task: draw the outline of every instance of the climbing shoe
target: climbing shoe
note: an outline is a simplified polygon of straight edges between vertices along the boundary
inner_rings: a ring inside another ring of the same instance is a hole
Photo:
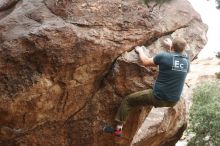
[[[115,135],[116,136],[121,137],[122,135],[122,129],[121,128],[117,129],[114,128],[110,126],[105,126],[103,129],[103,131],[107,133],[111,133]]]
[[[122,129],[120,128],[121,129],[117,129],[114,131],[114,135],[120,137],[122,137]]]

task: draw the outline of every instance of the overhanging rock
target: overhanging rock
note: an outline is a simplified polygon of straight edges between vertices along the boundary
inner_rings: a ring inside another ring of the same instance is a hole
[[[113,136],[102,134],[102,127],[107,124],[113,124],[114,116],[123,97],[128,94],[143,89],[151,88],[157,72],[157,68],[144,68],[137,60],[137,55],[133,50],[136,45],[145,45],[152,57],[161,50],[160,41],[165,37],[175,37],[179,36],[185,38],[189,45],[187,50],[192,60],[206,43],[207,26],[203,24],[199,15],[193,9],[189,2],[184,0],[174,0],[157,6],[153,1],[148,7],[139,0],[129,0],[125,1],[117,0],[8,0],[1,0],[0,5],[0,126],[0,145],[8,146],[15,145],[43,145],[64,146],[68,145],[81,146],[112,146],[114,142]],[[130,145],[136,132],[143,122],[151,107],[147,107],[132,114],[125,126],[125,134],[129,139],[126,145]],[[183,106],[178,106],[174,108],[185,110]],[[179,116],[183,121],[184,125],[184,114]],[[162,137],[163,141],[158,143],[166,142],[166,137]],[[172,135],[167,140],[172,139]]]

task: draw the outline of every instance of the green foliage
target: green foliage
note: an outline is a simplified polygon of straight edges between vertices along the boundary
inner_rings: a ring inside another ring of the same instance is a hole
[[[219,124],[220,118],[220,81],[218,80],[214,82],[212,82],[206,83],[198,87],[194,90],[193,99],[193,104],[190,111],[190,118],[189,131],[196,134],[191,140],[188,146],[219,146],[220,142],[220,122]]]
[[[216,57],[219,58],[220,58],[220,52],[217,52]]]
[[[220,79],[220,72],[216,73],[217,80],[218,79]],[[217,52],[216,57],[220,59],[220,52]]]
[[[217,9],[220,9],[220,0],[216,0],[217,4]]]
[[[220,79],[220,72],[216,73],[216,78],[219,79]]]

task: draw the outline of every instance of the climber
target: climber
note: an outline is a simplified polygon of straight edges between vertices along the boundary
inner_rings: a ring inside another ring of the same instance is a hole
[[[118,136],[122,136],[122,132],[123,124],[125,123],[130,111],[138,107],[151,105],[157,107],[173,107],[179,101],[184,84],[186,76],[189,70],[190,63],[187,56],[183,53],[186,46],[186,41],[181,38],[175,38],[172,42],[171,39],[164,39],[164,45],[168,47],[168,51],[157,54],[154,58],[148,58],[144,53],[143,48],[138,46],[134,49],[138,54],[141,61],[144,66],[159,66],[159,73],[154,85],[153,89],[145,90],[133,93],[125,97],[122,102],[119,108],[115,117],[117,124],[116,128],[114,128],[114,135]]]

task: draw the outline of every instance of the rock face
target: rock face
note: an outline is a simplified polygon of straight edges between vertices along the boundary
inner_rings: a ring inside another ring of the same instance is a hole
[[[152,109],[150,113],[144,122],[134,138],[132,145],[135,146],[144,146],[148,145],[153,146],[174,146],[176,142],[180,139],[183,132],[186,128],[186,112],[184,100],[183,99],[173,108],[166,108],[168,107],[160,108],[156,108]]]
[[[0,145],[9,146],[15,145],[78,146],[114,146],[114,140],[112,135],[102,133],[103,125],[114,124],[114,116],[120,103],[124,96],[135,91],[151,88],[157,72],[157,68],[145,68],[137,61],[137,55],[133,50],[136,45],[146,45],[150,57],[162,50],[160,41],[165,37],[182,37],[186,39],[189,45],[187,52],[192,60],[205,45],[207,26],[201,20],[199,15],[194,11],[188,1],[182,0],[174,0],[157,6],[153,1],[147,6],[138,0],[130,0],[124,1],[116,0],[3,0],[0,3]],[[175,108],[164,110],[164,118],[169,119],[156,122],[155,130],[152,130],[154,137],[152,141],[147,131],[143,132],[143,142],[153,141],[149,145],[170,145],[174,144],[186,123],[184,116],[184,102],[180,102]],[[132,114],[125,126],[125,136],[129,138],[123,145],[131,145],[134,136],[152,107],[147,107]],[[162,134],[157,129],[162,125],[166,125]]]

